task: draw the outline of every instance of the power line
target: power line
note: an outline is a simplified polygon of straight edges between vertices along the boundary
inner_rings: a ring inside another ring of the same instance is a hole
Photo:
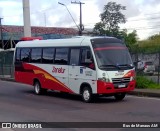
[[[158,27],[159,29],[160,25],[154,25],[154,26],[140,27],[127,28],[123,27],[126,29],[131,30],[139,30],[152,29],[156,29]],[[87,23],[83,25],[88,26],[90,26],[96,23]],[[73,27],[74,27],[74,26],[73,25]]]
[[[138,21],[149,20],[160,19],[160,17],[152,17],[150,18],[144,18],[138,19],[138,18],[134,20],[129,20],[126,22]]]
[[[128,30],[155,30],[160,28],[160,26],[154,26],[152,27],[140,28],[125,28]]]
[[[131,30],[145,30],[152,29],[156,29],[160,28],[160,25],[156,26],[148,27],[140,27],[136,28],[138,27],[132,28],[126,28],[124,29]],[[121,30],[123,30],[122,28]]]
[[[66,7],[66,8],[72,19],[76,26],[77,26],[78,30],[80,30],[79,26],[77,25],[72,15],[66,5],[62,3],[58,2],[58,4],[59,4]]]

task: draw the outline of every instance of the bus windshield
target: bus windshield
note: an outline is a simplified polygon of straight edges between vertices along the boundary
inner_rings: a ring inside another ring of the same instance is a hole
[[[98,44],[93,44],[93,47],[95,55],[98,65],[98,66],[100,69],[109,70],[113,70],[118,69],[116,70],[123,69],[131,69],[133,68],[133,64],[128,50],[126,46],[124,44],[118,43],[106,43],[100,44],[96,43]]]

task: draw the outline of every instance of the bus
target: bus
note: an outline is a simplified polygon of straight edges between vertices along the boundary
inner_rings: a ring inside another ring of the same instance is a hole
[[[24,41],[17,43],[16,48],[14,60],[15,60],[15,81],[23,83],[33,85],[34,89],[34,92],[38,95],[45,93],[47,90],[51,90],[66,93],[77,94],[81,95],[84,102],[91,102],[95,96],[114,96],[116,100],[121,100],[125,97],[127,92],[134,90],[136,82],[135,79],[135,69],[129,52],[124,42],[116,38],[112,37],[92,37],[83,36],[79,37],[76,37],[64,39],[42,40]]]

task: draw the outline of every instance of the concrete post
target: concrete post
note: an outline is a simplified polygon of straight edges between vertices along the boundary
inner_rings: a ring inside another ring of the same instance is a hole
[[[24,26],[24,37],[31,37],[31,29],[30,16],[30,9],[29,0],[23,0],[23,12]]]

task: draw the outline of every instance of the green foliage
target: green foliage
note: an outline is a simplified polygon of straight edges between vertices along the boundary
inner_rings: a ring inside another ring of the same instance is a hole
[[[119,29],[119,28],[118,24],[123,23],[127,22],[126,21],[125,17],[121,12],[121,10],[125,10],[126,8],[127,7],[120,5],[122,4],[116,4],[116,2],[108,2],[108,4],[104,6],[104,12],[100,14],[101,20],[106,26],[107,30],[112,31]]]
[[[94,28],[93,31],[98,35],[102,35],[106,34],[106,32],[104,28],[105,28],[105,24],[101,22],[97,22],[99,23],[96,23]]]
[[[136,45],[138,38],[137,37],[137,33],[135,29],[133,32],[129,33],[127,33],[127,30],[123,30],[123,34],[122,32],[124,40],[127,46],[131,52],[133,52],[137,51],[137,43]]]
[[[136,88],[145,89],[145,88],[156,89],[160,89],[160,85],[157,84],[151,80],[148,80],[146,77],[142,76],[137,76],[136,79]]]
[[[138,45],[141,50],[143,50],[144,53],[155,53],[160,52],[160,34],[156,34],[156,35],[151,36],[146,40],[140,41],[139,40]]]
[[[103,13],[100,14],[101,22],[95,24],[94,31],[97,35],[104,35],[117,36],[119,33],[119,26],[118,24],[124,23],[126,22],[126,18],[125,17],[121,12],[121,10],[125,10],[126,8],[127,7],[120,5],[122,4],[116,4],[116,2],[108,2],[107,5],[104,6],[104,10]]]

